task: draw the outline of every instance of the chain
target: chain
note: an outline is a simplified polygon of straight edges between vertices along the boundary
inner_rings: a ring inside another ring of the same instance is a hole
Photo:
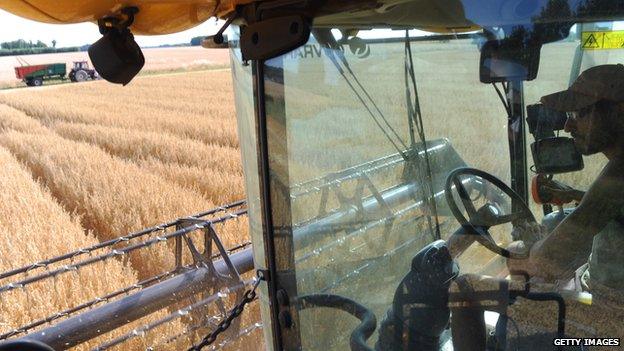
[[[256,299],[256,292],[261,280],[264,280],[264,276],[262,275],[261,271],[257,271],[257,277],[251,289],[247,290],[244,294],[242,300],[234,307],[230,311],[226,318],[224,318],[214,330],[203,338],[201,342],[188,349],[188,351],[201,351],[205,347],[213,343],[220,334],[229,328],[233,320],[242,314],[246,305],[250,303]]]

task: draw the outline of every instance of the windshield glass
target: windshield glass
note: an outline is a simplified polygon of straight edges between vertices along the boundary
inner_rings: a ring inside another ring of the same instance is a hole
[[[306,350],[347,349],[359,320],[345,313],[319,307],[362,306],[377,316],[377,327],[367,344],[382,349],[423,349],[428,342],[449,349],[491,342],[551,349],[563,322],[566,334],[581,337],[622,337],[619,316],[597,323],[596,316],[619,304],[624,270],[618,261],[623,245],[619,200],[610,200],[609,190],[619,195],[623,187],[619,177],[620,123],[616,116],[624,99],[615,89],[622,89],[620,77],[624,55],[616,44],[622,34],[619,22],[576,23],[569,19],[556,23],[556,33],[536,45],[528,45],[530,34],[514,44],[504,40],[523,31],[503,26],[466,34],[434,35],[417,30],[316,28],[306,45],[265,63],[264,75],[274,227],[287,234],[276,238],[279,265],[291,268],[290,280],[298,313],[295,317],[296,342]],[[561,95],[541,98],[567,89],[577,78],[583,82],[574,92],[587,97],[585,106]],[[495,295],[485,300],[473,291],[487,291]],[[558,307],[565,304],[568,313],[564,319]],[[328,295],[336,295],[348,300],[333,301]],[[577,77],[589,69],[590,77]],[[523,283],[531,278],[530,289]]]

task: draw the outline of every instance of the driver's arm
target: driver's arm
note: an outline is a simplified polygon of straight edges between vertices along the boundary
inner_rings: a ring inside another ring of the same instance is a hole
[[[617,173],[622,171],[621,167],[611,167],[607,166],[583,197],[578,207],[569,215],[547,236],[532,246],[529,265],[534,275],[550,278],[564,278],[572,273],[577,268],[586,261],[592,249],[593,237],[601,231],[609,221],[619,217],[624,206],[624,189],[622,175]]]

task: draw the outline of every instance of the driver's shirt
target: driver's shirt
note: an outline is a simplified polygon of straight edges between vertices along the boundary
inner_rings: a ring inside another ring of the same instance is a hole
[[[624,290],[624,158],[619,157],[609,161],[592,185],[585,196],[591,198],[590,205],[598,218],[606,216],[610,219],[607,223],[593,238],[592,246],[588,269],[589,277],[587,281],[592,294],[597,293],[604,287],[610,294],[623,295]]]
[[[612,220],[593,239],[592,251],[589,260],[589,283],[591,289],[597,283],[606,287],[624,292],[624,226],[622,220]]]

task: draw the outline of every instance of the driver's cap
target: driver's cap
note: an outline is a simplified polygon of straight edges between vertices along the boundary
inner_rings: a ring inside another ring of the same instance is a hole
[[[589,106],[601,100],[604,100],[618,103],[624,101],[624,65],[620,64],[607,64],[593,67],[585,70],[567,90],[562,91],[542,97],[541,101],[544,106],[551,109],[564,112],[576,111]]]

